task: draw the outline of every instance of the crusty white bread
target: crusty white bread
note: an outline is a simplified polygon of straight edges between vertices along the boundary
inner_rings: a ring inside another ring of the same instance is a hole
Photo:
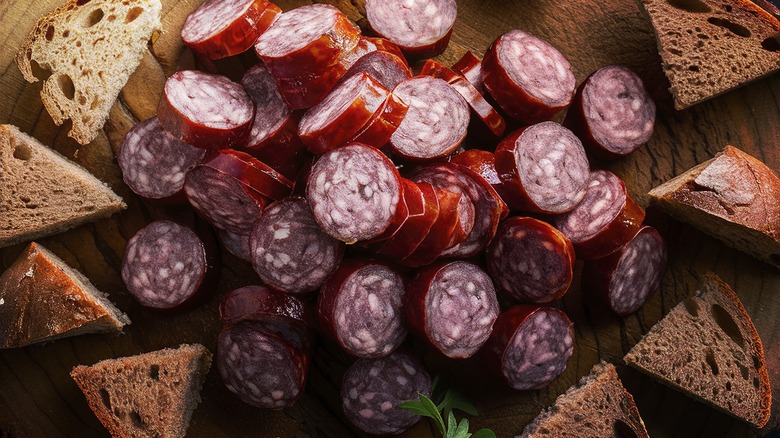
[[[106,121],[112,105],[131,74],[137,68],[154,32],[161,29],[161,0],[69,0],[66,4],[40,19],[17,54],[16,61],[25,79],[32,83],[44,78],[36,77],[33,65],[50,72],[51,76],[45,79],[41,93],[42,102],[56,124],[60,126],[67,118],[73,122],[68,135],[84,145],[93,140]]]
[[[119,333],[130,321],[127,316],[115,307],[104,294],[95,288],[88,279],[41,245],[33,242],[25,250],[14,263],[0,277],[0,348],[12,348],[90,333]]]
[[[0,125],[0,248],[25,241],[61,232],[84,223],[107,217],[126,208],[124,201],[106,185],[84,169],[11,125]]]
[[[780,22],[772,15],[749,0],[639,0],[649,17],[655,32],[664,71],[671,85],[670,89],[677,109],[683,109],[780,70]]]
[[[725,412],[761,428],[766,424],[770,416],[771,392],[762,343],[748,314],[738,297],[730,287],[713,273],[703,276],[696,294],[677,305],[640,340],[624,358],[628,364],[670,386]]]
[[[780,178],[762,162],[733,146],[727,146],[713,158],[691,169],[650,191],[649,195],[651,203],[659,206],[670,215],[680,220],[691,224],[702,231],[719,239],[728,245],[780,268]]]
[[[633,436],[639,438],[647,438],[648,434],[631,394],[624,388],[612,364],[601,362],[593,367],[589,375],[584,376],[577,385],[573,386],[557,398],[554,405],[545,410],[531,423],[524,430],[518,438],[561,437],[594,438]]]
[[[127,437],[172,438],[185,436],[193,412],[201,400],[200,393],[203,382],[211,364],[212,354],[201,344],[186,344],[174,349],[165,349],[129,357],[103,360],[91,366],[76,366],[70,374],[84,394],[91,409],[113,437]]]

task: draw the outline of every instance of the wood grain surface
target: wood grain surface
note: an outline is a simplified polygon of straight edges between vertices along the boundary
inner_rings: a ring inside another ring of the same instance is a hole
[[[126,199],[130,208],[118,216],[39,241],[89,277],[98,288],[106,292],[134,321],[121,337],[84,336],[21,349],[0,351],[0,435],[46,437],[107,435],[68,374],[75,365],[197,341],[215,351],[218,295],[230,289],[259,281],[249,266],[225,254],[220,292],[205,306],[180,316],[161,316],[141,308],[127,293],[118,273],[126,240],[149,220],[169,217],[191,222],[197,219],[189,208],[163,209],[141,203],[123,183],[114,156],[130,126],[154,114],[166,74],[194,65],[192,54],[182,48],[178,34],[184,19],[201,0],[163,0],[164,30],[114,106],[104,130],[93,143],[80,147],[65,135],[70,126],[55,126],[39,100],[40,84],[26,84],[13,61],[14,54],[39,16],[57,7],[62,0],[0,0],[0,123],[12,123],[89,169]],[[632,196],[644,206],[648,189],[711,157],[727,143],[742,149],[780,170],[780,75],[765,79],[685,111],[673,111],[650,24],[634,2],[625,0],[460,0],[458,18],[449,48],[438,58],[449,65],[469,49],[481,55],[496,36],[516,27],[546,38],[570,60],[578,80],[606,64],[624,64],[638,72],[659,104],[656,131],[648,145],[626,158],[605,166],[624,178]],[[776,270],[651,210],[649,217],[666,234],[671,261],[661,288],[637,314],[622,319],[604,311],[582,296],[577,280],[569,294],[557,304],[575,323],[576,347],[566,371],[547,388],[533,392],[512,392],[496,382],[474,361],[444,361],[413,340],[410,347],[422,356],[432,372],[467,395],[481,412],[472,425],[492,428],[500,438],[512,436],[601,359],[621,364],[622,357],[660,317],[693,291],[697,275],[711,269],[731,285],[742,299],[763,340],[776,401],[780,399],[780,275]],[[336,437],[356,435],[341,413],[338,386],[350,358],[322,341],[317,348],[306,393],[295,407],[281,411],[262,411],[244,404],[224,388],[215,367],[209,374],[189,431],[191,437],[243,436]],[[758,432],[739,421],[715,411],[620,365],[618,372],[635,399],[652,437],[744,437],[764,433],[778,426],[778,403],[767,430]],[[365,28],[363,0],[330,1]],[[253,61],[253,54],[219,62],[217,68],[234,77]],[[0,249],[0,266],[4,269],[12,263],[24,245]],[[433,437],[436,431],[424,420],[403,436]],[[277,2],[285,11],[309,2],[286,0]]]

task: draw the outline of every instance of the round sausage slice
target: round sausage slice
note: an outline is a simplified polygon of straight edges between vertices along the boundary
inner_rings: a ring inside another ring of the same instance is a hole
[[[522,207],[513,202],[514,197],[510,195],[509,189],[505,185],[500,179],[497,172],[495,164],[495,155],[489,151],[477,149],[470,149],[456,155],[449,161],[468,168],[480,176],[489,183],[504,202],[512,210],[517,210]]]
[[[525,305],[517,305],[502,313],[495,322],[493,331],[483,351],[488,364],[503,378],[510,387],[516,390],[533,390],[545,387],[566,369],[567,363],[573,352],[574,334],[573,325],[564,312],[554,308]]]
[[[489,276],[479,267],[468,262],[457,261],[445,263],[440,263],[424,269],[410,282],[404,300],[404,313],[412,331],[424,339],[444,355],[451,358],[467,358],[476,353],[489,337],[495,321],[499,314],[499,307],[494,286]]]
[[[401,228],[389,239],[381,244],[375,253],[397,260],[403,260],[410,256],[427,236],[437,221],[439,214],[439,203],[436,189],[428,183],[413,184],[417,185],[420,190],[421,196],[418,203],[407,201],[409,216]]]
[[[283,199],[291,194],[294,183],[265,164],[246,153],[230,149],[226,149],[209,155],[202,165],[212,168],[239,181],[252,190],[273,200]]]
[[[264,284],[295,295],[314,291],[320,287],[339,265],[344,251],[344,244],[326,234],[317,226],[307,202],[301,198],[288,198],[273,203],[267,207],[252,228],[250,242],[252,266]]]
[[[158,106],[158,119],[167,132],[184,142],[196,147],[207,149],[221,149],[243,144],[250,131],[254,115],[254,106],[252,100],[242,86],[223,76],[209,74],[191,70],[177,71],[166,80],[163,94]]]
[[[614,159],[627,155],[647,143],[653,133],[656,109],[655,104],[648,94],[641,79],[632,71],[622,66],[608,66],[600,69],[589,76],[579,87],[571,107],[563,124],[573,130],[583,142],[589,154],[597,158]]]
[[[247,70],[240,82],[252,100],[255,107],[255,113],[250,134],[243,148],[253,150],[261,149],[269,143],[277,145],[283,144],[290,131],[295,132],[297,128],[291,109],[284,100],[279,92],[273,76],[263,63],[259,63]]]
[[[583,269],[583,283],[588,291],[598,298],[612,310],[619,315],[628,315],[638,310],[646,301],[650,294],[660,286],[661,279],[666,266],[667,255],[665,241],[656,230],[648,226],[641,228],[627,244],[618,250],[603,258],[586,262]]]
[[[511,116],[525,123],[535,123],[550,119],[570,104],[575,90],[575,79],[568,61],[557,49],[544,40],[519,30],[514,30],[500,36],[490,47],[484,56],[481,73],[484,86],[501,108]]]
[[[557,214],[569,211],[584,198],[589,177],[589,162],[581,142],[572,132],[555,122],[550,121],[528,126],[511,134],[499,143],[495,153],[496,170],[506,189],[506,194],[510,199],[510,204],[520,210],[538,213]]]
[[[215,291],[219,270],[217,258],[208,242],[204,242],[194,231],[189,228],[170,221],[163,220],[153,222],[140,230],[128,241],[122,263],[121,274],[129,292],[143,306],[158,310],[172,310],[196,303]]]
[[[469,107],[461,95],[444,80],[425,76],[420,76],[403,81],[393,90],[393,94],[408,104],[409,108],[403,121],[389,140],[393,153],[406,159],[419,161],[445,157],[453,153],[465,138],[469,122]]]
[[[188,16],[181,31],[181,36],[184,43],[196,53],[208,59],[215,60],[241,53],[251,48],[256,40],[277,18],[281,11],[279,7],[266,0],[209,0]]]
[[[349,69],[344,75],[342,80],[361,73],[367,73],[373,78],[389,90],[394,89],[399,83],[413,76],[404,58],[392,52],[383,50],[374,50],[360,57]]]
[[[320,328],[326,336],[338,343],[343,350],[356,357],[365,358],[383,357],[397,349],[406,337],[407,332],[402,315],[402,302],[405,290],[403,278],[392,268],[383,263],[363,260],[353,260],[341,264],[336,272],[322,287],[318,297],[317,314]]]
[[[375,148],[357,143],[353,143],[322,155],[312,168],[307,185],[306,197],[311,207],[316,221],[326,233],[341,241],[348,243],[371,239],[380,235],[392,224],[402,198],[402,188],[401,177],[392,162]]]
[[[433,57],[443,52],[447,47],[457,15],[457,3],[453,0],[367,0],[365,5],[367,18],[371,27],[376,33],[400,46],[407,56],[418,58],[424,58]]]
[[[573,243],[578,259],[589,260],[604,257],[626,244],[638,231],[645,216],[645,211],[630,198],[623,182],[619,177],[609,171],[599,170],[591,173],[585,197],[574,209],[555,219],[555,226]]]
[[[574,249],[570,241],[559,231],[547,223],[531,218],[518,216],[510,218],[502,222],[495,237],[491,242],[486,254],[486,266],[498,288],[509,297],[520,302],[547,303],[560,298],[568,291],[572,281],[575,258]]]
[[[377,435],[400,434],[418,422],[421,416],[402,409],[397,406],[404,402],[418,399],[420,394],[430,397],[432,388],[431,379],[423,364],[417,359],[405,354],[395,353],[379,359],[362,359],[355,362],[345,373],[341,387],[342,407],[347,418],[359,429],[367,433]]]
[[[391,137],[402,123],[409,109],[409,105],[397,96],[393,94],[390,94],[378,111],[372,117],[369,121],[363,128],[350,142],[362,143],[382,149],[389,141]]]

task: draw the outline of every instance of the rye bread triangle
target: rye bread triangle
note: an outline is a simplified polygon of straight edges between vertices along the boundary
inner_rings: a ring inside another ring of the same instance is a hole
[[[77,366],[71,371],[71,376],[85,395],[91,409],[113,437],[184,437],[195,409],[201,400],[200,392],[207,373],[211,366],[212,354],[201,344],[182,345],[176,349],[164,349],[134,356],[103,360],[91,366]]]
[[[79,225],[109,216],[126,208],[124,201],[106,185],[84,169],[11,125],[0,125],[0,248],[18,243],[61,232]]]
[[[751,424],[758,428],[763,427],[769,419],[771,404],[771,390],[761,341],[749,316],[739,299],[729,286],[714,274],[705,274],[695,296],[690,297],[677,305],[640,340],[624,358],[629,365],[688,395]]]
[[[570,388],[556,399],[554,405],[543,411],[532,423],[527,426],[518,438],[557,437],[599,438],[612,436],[646,438],[648,434],[631,395],[623,386],[612,364],[601,362],[593,367],[589,375],[582,378],[578,384]]]
[[[639,0],[650,19],[656,38],[663,69],[671,85],[670,89],[677,109],[683,109],[780,70],[780,22],[767,11],[748,0]]]

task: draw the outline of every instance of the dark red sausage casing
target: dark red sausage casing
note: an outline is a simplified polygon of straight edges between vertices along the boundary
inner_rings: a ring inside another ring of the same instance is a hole
[[[556,122],[549,121],[528,126],[512,133],[501,141],[495,152],[495,163],[497,172],[506,189],[504,195],[510,199],[509,204],[518,210],[537,213],[554,214],[564,213],[572,209],[584,198],[589,177],[589,163],[584,149],[580,141],[573,133]]]
[[[219,317],[224,326],[229,326],[247,320],[275,319],[292,324],[304,324],[310,316],[306,314],[307,309],[303,302],[295,296],[259,285],[249,285],[228,292],[222,299],[219,306]]]
[[[395,269],[382,262],[363,260],[350,260],[342,263],[336,271],[321,288],[317,304],[317,316],[322,333],[351,355],[362,358],[372,358],[385,356],[397,349],[406,337],[407,331],[402,314],[402,303],[405,289],[403,279]]]
[[[512,388],[516,390],[533,390],[545,387],[565,370],[567,363],[573,352],[574,336],[573,324],[563,312],[554,308],[529,305],[517,305],[502,313],[495,322],[492,333],[480,353],[482,360]]]
[[[570,241],[559,231],[547,223],[531,218],[518,216],[509,218],[501,223],[496,235],[489,245],[486,255],[486,266],[497,287],[507,296],[514,300],[539,304],[546,303],[559,299],[567,292],[572,282],[575,257],[574,249]]]
[[[499,178],[495,164],[495,155],[489,151],[477,149],[470,149],[453,156],[450,162],[469,168],[490,184],[510,210],[517,210],[523,207],[511,201],[516,198],[510,195],[510,191]]]
[[[555,219],[555,226],[573,243],[578,259],[589,260],[603,257],[617,250],[631,240],[639,229],[645,216],[645,211],[631,199],[622,180],[609,171],[599,170],[591,173],[585,197],[574,209]]]
[[[209,74],[191,70],[177,71],[167,79],[158,107],[158,119],[167,132],[184,142],[196,147],[207,149],[223,149],[243,144],[249,134],[254,116],[254,106],[251,99],[242,86],[223,76]]]
[[[390,94],[378,111],[372,117],[369,121],[363,128],[351,141],[368,145],[385,150],[384,146],[388,143],[395,132],[403,121],[409,109],[409,105],[394,94]]]
[[[396,260],[401,260],[409,257],[426,237],[436,222],[439,215],[439,203],[436,189],[428,183],[415,184],[419,188],[420,192],[419,204],[416,199],[406,199],[409,216],[400,229],[388,240],[381,242],[376,254]]]
[[[433,263],[447,249],[462,242],[466,238],[460,230],[461,205],[465,204],[467,209],[471,207],[471,213],[473,222],[473,206],[465,194],[440,188],[434,188],[434,192],[437,199],[438,215],[435,221],[426,235],[410,255],[398,262],[404,266],[415,267],[423,266]]]
[[[478,351],[489,337],[499,313],[499,307],[494,287],[489,275],[476,265],[461,261],[438,263],[422,270],[409,283],[404,300],[404,314],[411,330],[447,357],[460,359],[470,357]]]
[[[400,82],[413,76],[407,62],[398,46],[387,40],[381,38],[361,37],[357,47],[346,55],[342,64],[350,64],[349,68],[339,81],[341,82],[356,74],[367,73],[390,91]]]
[[[398,0],[367,0],[365,6],[367,18],[371,27],[376,33],[398,45],[409,58],[424,58],[433,57],[443,52],[447,47],[457,15],[457,5],[455,0],[420,0],[413,2]]]
[[[641,228],[626,245],[606,257],[586,262],[583,269],[583,289],[598,299],[606,306],[619,315],[628,315],[638,310],[646,301],[650,294],[659,287],[666,266],[667,256],[666,246],[663,238],[654,228],[646,226]]]
[[[574,99],[564,121],[564,125],[570,128],[582,141],[589,155],[602,159],[614,159],[627,155],[647,143],[653,133],[656,109],[655,104],[647,92],[642,81],[633,71],[621,66],[606,66],[589,75],[578,88]]]
[[[153,222],[140,230],[128,241],[123,258],[121,273],[128,290],[137,301],[145,307],[161,311],[185,310],[200,304],[215,291],[219,275],[219,259],[213,237],[208,235],[209,231],[202,231],[203,240],[196,232],[189,228],[171,221],[163,220]]]
[[[232,177],[256,192],[273,200],[283,199],[291,194],[294,183],[265,164],[246,153],[230,149],[226,149],[209,155],[202,165],[207,166]]]
[[[460,60],[455,63],[452,67],[452,69],[460,73],[482,94],[484,89],[481,77],[481,60],[470,51],[466,51]]]
[[[211,60],[216,60],[241,53],[251,48],[256,40],[277,18],[281,11],[279,7],[266,0],[210,0],[202,5],[187,17],[181,32],[181,36],[184,43],[197,54]]]
[[[550,119],[570,104],[575,90],[575,78],[565,57],[554,47],[542,39],[519,30],[514,30],[500,36],[489,48],[483,58],[481,69],[481,78],[484,86],[501,108],[511,116],[525,123],[535,123]]]

